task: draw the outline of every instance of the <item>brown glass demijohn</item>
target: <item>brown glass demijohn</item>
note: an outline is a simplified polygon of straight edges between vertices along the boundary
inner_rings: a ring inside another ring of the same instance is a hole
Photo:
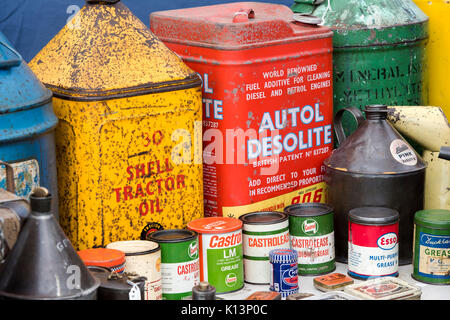
[[[400,214],[399,225],[399,265],[411,264],[412,259],[414,215],[416,211],[423,209],[424,195],[424,182],[426,165],[419,155],[386,119],[387,115],[387,105],[368,105],[365,109],[366,120],[358,108],[345,108],[338,111],[334,119],[334,128],[339,146],[324,162],[326,168],[325,181],[328,186],[328,202],[335,210],[335,241],[336,261],[346,263],[348,254],[348,212],[353,208],[370,206],[387,207],[397,210]],[[350,112],[358,122],[358,129],[346,138],[342,126],[342,117],[345,112]]]
[[[31,212],[27,218],[14,246],[2,265],[0,271],[0,299],[39,300],[95,300],[100,281],[92,276],[55,219],[51,205],[52,197],[45,188],[34,188],[30,196],[30,202]]]

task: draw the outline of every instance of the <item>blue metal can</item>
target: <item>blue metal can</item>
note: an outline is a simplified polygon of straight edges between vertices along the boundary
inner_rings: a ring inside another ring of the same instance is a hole
[[[290,249],[274,249],[269,252],[269,259],[271,267],[270,270],[270,290],[272,291],[279,292],[283,298],[295,293],[298,293],[299,288],[298,281],[298,262],[297,264],[298,256],[296,250]]]
[[[0,31],[0,161],[6,162],[13,167],[14,175],[15,194],[27,198],[33,188],[40,186],[47,188],[54,196],[52,206],[57,207],[57,181],[54,133],[58,120],[54,113],[51,99],[53,94],[37,78],[17,51],[13,48],[4,35]],[[4,166],[0,166],[0,188],[6,188],[6,171]]]

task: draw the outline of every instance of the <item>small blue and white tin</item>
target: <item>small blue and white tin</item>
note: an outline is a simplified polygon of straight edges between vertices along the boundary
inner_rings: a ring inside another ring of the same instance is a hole
[[[290,249],[274,249],[269,252],[270,270],[270,290],[272,291],[279,292],[283,298],[284,298],[299,291],[298,278],[298,255],[296,250]]]

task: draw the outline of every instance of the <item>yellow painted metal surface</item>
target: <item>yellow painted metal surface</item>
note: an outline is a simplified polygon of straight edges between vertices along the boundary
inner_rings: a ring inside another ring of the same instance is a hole
[[[390,106],[389,109],[388,119],[401,134],[412,139],[425,148],[422,157],[427,164],[425,179],[424,209],[450,209],[450,161],[439,158],[439,151],[442,146],[450,146],[450,126],[447,118],[443,111],[440,107],[428,106]]]
[[[448,120],[441,107],[433,106],[390,106],[389,111],[388,120],[393,123],[395,128],[404,136],[412,139],[427,150],[435,151],[439,151],[441,146],[450,146],[450,126]]]
[[[429,17],[429,41],[427,47],[426,62],[425,75],[428,83],[429,97],[428,104],[436,106],[441,106],[448,118],[450,118],[450,90],[448,90],[448,76],[450,73],[450,55],[447,53],[450,52],[450,2],[446,0],[413,0],[416,5]]]
[[[428,166],[426,170],[425,186],[424,209],[445,209],[450,210],[450,161],[438,158],[440,152],[433,152],[425,149],[423,156],[423,160],[426,162]]]
[[[53,104],[55,113],[60,121],[55,133],[58,173],[60,223],[68,237],[77,250],[106,245],[111,242],[124,240],[145,239],[147,232],[160,225],[165,229],[184,228],[189,221],[203,217],[203,183],[201,159],[201,96],[201,82],[197,75],[166,47],[120,2],[114,5],[86,5],[79,13],[77,28],[65,26],[29,64],[37,75],[54,93]]]

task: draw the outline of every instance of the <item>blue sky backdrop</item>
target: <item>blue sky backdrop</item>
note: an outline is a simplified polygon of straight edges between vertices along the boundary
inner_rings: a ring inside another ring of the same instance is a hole
[[[1,0],[0,19],[0,29],[26,61],[29,62],[48,42],[60,30],[75,11],[77,7],[80,8],[85,4],[85,0]],[[121,0],[128,8],[149,27],[149,14],[155,11],[168,10],[233,2],[237,1],[215,0]],[[269,1],[263,0],[261,2],[276,3],[291,6],[294,0],[273,0]]]

